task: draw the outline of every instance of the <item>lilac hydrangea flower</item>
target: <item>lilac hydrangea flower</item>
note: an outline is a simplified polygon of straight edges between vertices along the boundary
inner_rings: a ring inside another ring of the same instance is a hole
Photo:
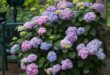
[[[67,60],[64,60],[61,62],[62,66],[62,70],[65,70],[73,68],[73,64],[71,60],[69,59],[65,59]]]
[[[85,28],[83,27],[79,27],[77,30],[77,35],[80,35],[85,33]]]
[[[99,49],[95,54],[99,60],[104,60],[106,56],[103,52],[103,50],[104,49],[100,48]]]
[[[34,48],[38,48],[39,45],[43,42],[42,39],[41,39],[37,37],[33,37],[30,41],[30,43]]]
[[[96,53],[98,49],[102,46],[102,42],[97,39],[95,39],[93,40],[87,44],[87,48],[88,48],[90,54],[93,55],[95,54],[95,51]]]
[[[38,75],[38,66],[36,64],[32,63],[32,64],[27,65],[26,72],[27,75]]]
[[[59,18],[58,15],[53,12],[50,12],[46,11],[41,15],[45,15],[48,16],[48,20],[51,22],[55,22],[58,21]]]
[[[51,62],[53,62],[57,60],[57,54],[55,52],[51,51],[50,51],[47,56],[47,59]]]
[[[16,54],[17,52],[17,50],[18,52],[20,48],[18,44],[15,44],[11,47],[10,52],[12,54]]]
[[[88,2],[86,2],[84,3],[86,7],[88,7],[92,5],[92,3]]]
[[[32,44],[31,46],[30,41],[25,40],[22,44],[21,47],[22,51],[27,51],[31,49],[32,48]]]
[[[75,27],[68,27],[68,29],[66,31],[66,35],[71,34],[75,34],[75,36],[77,32],[77,28]]]
[[[99,12],[102,12],[104,9],[104,5],[100,3],[94,3],[92,6],[94,7],[92,8]]]
[[[26,22],[23,26],[27,29],[31,29],[34,28],[35,24],[33,22],[29,21],[30,22]]]
[[[88,57],[89,53],[88,49],[85,47],[81,48],[78,52],[78,56],[82,57],[80,58],[82,59],[86,59]]]
[[[56,7],[54,6],[50,6],[45,10],[49,12],[54,12],[56,9]]]
[[[67,8],[63,10],[60,10],[60,14],[59,15],[60,19],[65,20],[67,20],[71,18],[74,14],[74,13],[71,9]]]
[[[41,44],[40,49],[43,50],[47,51],[48,50],[52,47],[52,44],[50,43],[44,42],[42,43]]]
[[[62,48],[66,48],[67,49],[71,47],[72,45],[72,44],[67,38],[63,38],[65,39],[61,40],[60,45]]]
[[[84,16],[84,20],[89,23],[96,20],[96,14],[93,12],[87,12]]]
[[[53,65],[52,70],[51,70],[53,75],[56,75],[60,70],[61,72],[61,65],[57,64],[55,65]]]
[[[68,7],[67,2],[68,1],[59,1],[57,4],[57,8],[60,9],[64,9]]]
[[[29,54],[31,55],[28,55],[26,59],[27,59],[27,62],[33,62],[37,60],[37,55],[33,54]]]
[[[82,48],[86,47],[84,43],[82,43],[80,44],[76,47],[77,52],[78,51],[82,49]]]
[[[75,34],[70,34],[72,33],[68,34],[65,38],[66,38],[72,43],[74,43],[77,39],[77,35]]]

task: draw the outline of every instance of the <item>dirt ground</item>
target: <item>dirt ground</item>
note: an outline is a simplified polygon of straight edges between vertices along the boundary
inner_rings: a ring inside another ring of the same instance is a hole
[[[13,63],[9,63],[8,66],[9,69],[6,73],[6,75],[19,75],[20,71],[17,67],[17,65]],[[2,72],[0,70],[0,75],[2,75]]]

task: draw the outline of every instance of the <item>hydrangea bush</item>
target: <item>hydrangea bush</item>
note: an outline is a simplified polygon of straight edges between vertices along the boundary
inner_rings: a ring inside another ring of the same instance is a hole
[[[103,43],[102,41],[98,39],[98,27],[103,26],[100,22],[102,18],[101,15],[102,10],[103,12],[103,5],[99,3],[80,2],[76,2],[78,1],[72,3],[65,0],[60,0],[53,6],[49,6],[40,16],[36,16],[29,21],[25,23],[24,24],[24,25],[17,28],[20,35],[19,39],[13,38],[14,44],[10,50],[12,54],[14,54],[19,51],[20,64],[21,68],[26,75],[83,75],[92,72],[96,71],[103,66],[104,66],[104,62],[103,61],[106,56],[104,52]]]

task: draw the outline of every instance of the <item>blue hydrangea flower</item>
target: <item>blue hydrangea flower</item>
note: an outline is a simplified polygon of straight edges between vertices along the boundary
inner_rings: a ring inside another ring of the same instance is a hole
[[[10,52],[12,54],[14,54],[18,52],[20,48],[18,44],[15,44],[11,47]]]
[[[102,46],[102,42],[100,40],[96,39],[93,40],[87,44],[87,47],[89,51],[90,55],[94,55],[95,53],[95,51],[96,53],[101,46]]]
[[[52,47],[52,44],[50,43],[44,42],[42,43],[41,44],[40,49],[43,50],[47,51],[48,50]]]
[[[58,16],[57,15],[53,13],[49,13],[48,18],[49,16],[49,20],[50,22],[54,22],[58,21]]]
[[[104,49],[100,48],[99,49],[95,54],[99,60],[104,60],[106,56],[103,52],[103,50]]]
[[[51,62],[53,62],[57,60],[57,54],[55,52],[51,51],[50,51],[47,56],[47,59]]]
[[[89,2],[86,2],[83,4],[87,7],[91,6],[93,4]]]
[[[67,2],[67,6],[68,8],[72,8],[73,7],[73,3],[69,2]]]
[[[83,27],[79,27],[77,30],[77,35],[81,35],[85,33],[85,28]]]

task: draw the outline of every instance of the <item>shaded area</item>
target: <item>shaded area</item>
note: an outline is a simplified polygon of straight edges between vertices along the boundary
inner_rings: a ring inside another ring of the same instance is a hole
[[[20,71],[20,69],[18,69],[17,65],[14,63],[8,63],[9,69],[6,73],[6,75],[19,75]],[[0,75],[2,75],[1,71],[0,70]]]

